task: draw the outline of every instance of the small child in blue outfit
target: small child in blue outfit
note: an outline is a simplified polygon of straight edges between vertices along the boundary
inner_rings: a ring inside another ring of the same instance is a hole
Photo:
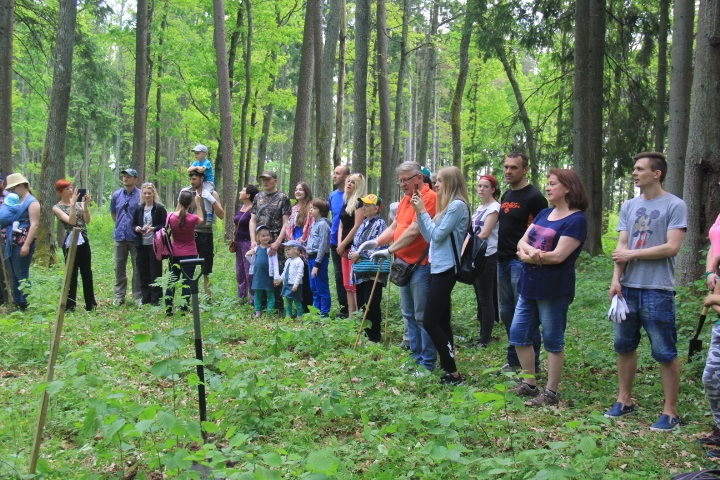
[[[306,245],[306,249],[310,274],[310,285],[313,295],[313,304],[320,312],[321,316],[328,317],[331,305],[331,299],[329,285],[328,270],[330,247],[331,225],[327,218],[330,207],[329,202],[322,198],[314,198],[309,214],[315,218]]]
[[[302,302],[303,298],[302,285],[305,265],[302,256],[303,245],[295,239],[281,244],[285,246],[286,260],[284,270],[282,274],[283,284],[282,295],[285,299],[285,306],[286,316],[293,318],[303,315],[304,310]],[[297,311],[293,315],[293,309]]]
[[[261,225],[256,228],[256,236],[257,246],[254,250],[250,250],[245,254],[251,263],[250,272],[253,276],[252,287],[254,291],[254,296],[255,316],[260,317],[262,310],[263,297],[267,297],[267,312],[272,313],[275,308],[275,302],[274,287],[282,282],[279,272],[279,267],[277,254],[270,256],[268,253],[271,239],[271,235],[269,229],[265,225]]]
[[[192,150],[195,156],[195,160],[188,169],[188,172],[197,171],[204,174],[205,178],[203,183],[202,196],[204,203],[206,214],[206,224],[212,224],[213,220],[213,206],[215,200],[212,194],[214,190],[214,173],[212,163],[208,158],[208,148],[202,144],[197,144]]]

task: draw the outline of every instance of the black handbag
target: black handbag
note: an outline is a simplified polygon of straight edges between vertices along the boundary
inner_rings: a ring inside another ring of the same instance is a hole
[[[427,255],[429,246],[420,258],[416,264],[410,264],[399,258],[395,257],[390,269],[390,281],[396,285],[401,287],[409,284],[413,274],[417,267],[423,261]]]
[[[451,238],[454,258],[456,267],[456,278],[458,282],[469,284],[473,284],[485,262],[485,256],[487,248],[487,241],[478,236],[480,228],[474,231],[469,226],[468,229],[470,236],[461,257],[459,258],[453,233],[450,234]]]

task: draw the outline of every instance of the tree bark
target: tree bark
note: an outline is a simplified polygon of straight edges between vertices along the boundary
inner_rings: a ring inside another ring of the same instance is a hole
[[[332,153],[333,122],[334,118],[333,98],[334,70],[336,63],[336,56],[338,40],[340,32],[341,6],[341,0],[332,0],[329,5],[330,10],[328,15],[322,61],[319,89],[316,93],[320,100],[319,123],[317,133],[317,157],[318,173],[316,195],[328,197],[332,187],[330,172],[333,166]]]
[[[238,169],[239,175],[239,180],[242,180],[244,171],[243,164],[246,158],[247,138],[247,115],[251,98],[252,68],[251,69],[253,29],[252,8],[251,0],[242,0],[246,6],[247,18],[247,31],[244,57],[245,71],[245,91],[241,111],[241,135],[240,144],[241,142],[240,160]]]
[[[289,185],[294,186],[298,183],[305,180],[312,109],[314,70],[314,39],[315,15],[319,8],[318,0],[307,0],[301,59],[300,62],[298,87],[292,150],[291,168]]]
[[[40,173],[39,198],[41,210],[36,245],[35,261],[43,265],[51,265],[55,260],[55,248],[53,238],[54,215],[52,210],[56,197],[54,183],[65,176],[66,140],[72,77],[72,68],[77,16],[77,0],[62,0],[60,6],[57,31],[53,58],[55,62],[50,98],[50,106],[42,158],[42,169]]]
[[[134,115],[132,161],[133,166],[137,171],[141,182],[146,178],[145,167],[148,104],[147,100],[149,52],[148,43],[149,32],[148,19],[148,0],[137,0],[136,50],[134,97]]]
[[[673,8],[673,23],[672,42],[669,105],[668,139],[667,158],[670,166],[665,183],[666,190],[679,196],[683,195],[683,188],[689,125],[690,119],[690,97],[693,79],[693,68],[692,61],[695,7],[693,2],[686,2],[675,0]]]
[[[465,19],[460,43],[459,56],[459,71],[452,103],[451,112],[452,145],[453,149],[453,165],[461,169],[463,164],[462,153],[462,137],[461,118],[463,97],[466,84],[469,66],[469,55],[468,55],[472,32],[474,17],[471,10],[471,6],[475,2],[470,2],[466,4]]]
[[[346,55],[346,41],[347,37],[346,32],[347,28],[346,23],[346,14],[345,12],[346,4],[345,0],[341,0],[340,34],[339,40],[337,96],[336,107],[335,136],[335,143],[333,151],[333,165],[336,166],[340,165],[342,161],[342,153],[344,106]]]
[[[417,161],[422,165],[426,165],[428,160],[428,138],[433,96],[431,94],[434,90],[433,88],[436,65],[436,48],[434,42],[434,37],[437,31],[438,26],[439,8],[439,0],[432,0],[433,8],[432,6],[431,20],[428,34],[426,36],[426,55],[424,83],[422,89],[424,93],[422,96],[420,129],[418,143]]]
[[[404,93],[405,73],[407,62],[407,44],[408,30],[410,11],[410,0],[403,0],[403,11],[402,30],[400,44],[400,56],[398,70],[398,76],[395,100],[395,113],[393,133],[392,167],[396,168],[400,163],[401,131],[404,117],[403,112],[403,101]],[[389,196],[386,200],[390,203],[395,199]]]
[[[232,106],[230,88],[229,71],[226,38],[225,9],[224,0],[213,0],[214,10],[213,14],[214,24],[214,43],[216,55],[216,61],[221,131],[221,140],[220,144],[222,159],[222,185],[219,190],[223,205],[229,207],[234,204],[234,176],[235,172],[234,159],[234,145],[232,115]],[[233,234],[233,222],[224,221],[224,237],[227,241]]]
[[[161,139],[162,101],[164,66],[163,47],[168,24],[167,19],[168,0],[164,1],[162,20],[161,23],[161,29],[158,40],[157,73],[156,102],[155,129],[155,141],[154,164],[153,172],[156,190],[160,191],[161,186],[158,174],[161,168],[162,146]]]
[[[354,119],[352,155],[352,169],[366,176],[367,164],[367,84],[369,55],[370,13],[369,0],[356,0],[355,19],[355,58],[353,71],[354,75],[354,89],[353,93],[354,105]]]
[[[6,175],[13,171],[12,147],[13,143],[12,114],[12,91],[13,87],[12,78],[13,50],[14,0],[1,0],[0,5],[0,172]]]
[[[716,187],[720,181],[720,111],[717,107],[720,103],[720,29],[720,7],[718,0],[701,0],[698,15],[697,43],[694,62],[695,68],[691,95],[692,99],[686,164],[684,182],[684,199],[688,208],[688,226],[684,244],[678,256],[677,267],[680,285],[687,285],[700,278],[703,267],[701,250],[709,228],[720,210],[720,190]]]
[[[660,0],[659,4],[660,12],[658,38],[658,58],[657,81],[656,85],[657,89],[657,96],[656,113],[654,129],[654,148],[656,152],[664,152],[666,104],[667,74],[667,33],[669,22],[669,0]]]
[[[605,39],[605,0],[577,0],[576,5],[575,30],[575,49],[574,60],[575,66],[574,89],[573,138],[573,154],[575,167],[583,182],[589,201],[589,206],[586,212],[588,219],[588,235],[583,249],[594,255],[602,254],[602,136],[603,78]]]
[[[379,108],[381,177],[380,178],[380,197],[384,199],[390,199],[390,193],[392,189],[393,169],[392,157],[393,153],[390,95],[388,76],[388,38],[386,30],[386,13],[385,0],[377,0],[377,11],[376,15],[377,35],[376,43],[377,53],[378,98]],[[383,215],[387,218],[388,209],[384,209]]]

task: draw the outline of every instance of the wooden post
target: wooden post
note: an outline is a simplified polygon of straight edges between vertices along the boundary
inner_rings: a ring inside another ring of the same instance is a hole
[[[59,348],[67,302],[68,294],[76,257],[77,243],[81,229],[75,226],[71,234],[71,241],[66,262],[66,267],[63,284],[58,307],[57,318],[47,371],[46,379],[46,383],[52,382],[54,377],[54,371]],[[43,392],[43,397],[30,461],[29,474],[35,474],[41,445],[49,401],[49,395],[46,388]]]

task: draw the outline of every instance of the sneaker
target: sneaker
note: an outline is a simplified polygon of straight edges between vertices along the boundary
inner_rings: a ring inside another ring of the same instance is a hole
[[[409,349],[409,341],[407,340],[402,340],[397,346],[402,349],[410,350]]]
[[[398,368],[402,371],[406,372],[410,372],[414,371],[418,368],[418,364],[417,363],[413,357],[410,357]]]
[[[656,432],[665,432],[673,430],[677,426],[679,425],[679,417],[671,417],[666,414],[662,414],[658,420],[650,428],[650,430]]]
[[[263,314],[262,313],[261,311],[255,311],[255,317],[259,317]]]
[[[705,445],[720,446],[720,430],[717,426],[714,427],[712,432],[709,436],[700,438],[696,440],[698,444]]]
[[[445,373],[440,379],[440,383],[446,385],[458,386],[464,384],[464,379],[458,372],[458,376],[454,376],[449,373]]]
[[[513,373],[517,372],[521,370],[521,368],[518,364],[517,366],[512,366],[507,363],[498,369],[490,373],[497,375],[501,375],[507,373]]]
[[[123,298],[116,298],[113,303],[116,306],[120,306],[124,305],[125,301]]]
[[[707,452],[707,456],[713,458],[720,458],[720,449],[712,449],[714,450],[710,450]]]
[[[410,374],[414,377],[418,378],[422,378],[430,375],[432,373],[431,372],[423,367],[422,367],[415,369],[415,371]]]
[[[635,405],[631,405],[627,406],[620,402],[616,402],[611,409],[605,412],[604,416],[608,418],[618,418],[626,416],[631,414],[635,412]]]
[[[525,382],[521,382],[516,386],[509,389],[508,392],[512,393],[519,396],[537,397],[540,392],[537,387],[533,388]]]
[[[559,405],[559,398],[557,394],[545,389],[542,393],[537,396],[529,401],[530,406]]]

